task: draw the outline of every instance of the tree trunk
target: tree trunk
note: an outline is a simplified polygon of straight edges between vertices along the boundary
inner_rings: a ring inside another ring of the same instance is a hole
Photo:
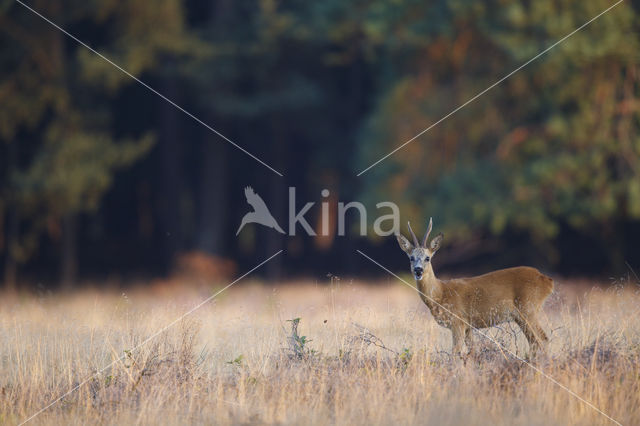
[[[225,235],[227,212],[229,208],[228,189],[228,172],[227,143],[215,135],[207,131],[203,136],[202,152],[203,156],[202,171],[200,176],[199,203],[199,219],[197,240],[196,244],[198,249],[210,254],[223,257],[225,249]],[[216,36],[222,36],[226,30],[225,24],[231,11],[231,2],[227,0],[219,0],[213,2],[210,19],[215,32]],[[220,119],[210,112],[207,118],[211,123],[219,123]]]
[[[68,213],[63,216],[62,221],[61,256],[61,288],[64,290],[72,290],[77,280],[78,265],[77,256],[77,215],[74,213]]]
[[[204,139],[203,150],[203,165],[200,183],[200,201],[199,224],[197,245],[199,249],[213,255],[222,256],[225,248],[224,233],[228,207],[227,162],[225,141],[212,140],[209,136]]]
[[[262,171],[262,173],[269,173],[269,183],[270,203],[268,205],[272,214],[278,222],[282,224],[283,229],[288,230],[286,222],[282,221],[288,209],[288,205],[286,197],[288,196],[288,187],[285,179],[273,173],[266,171]],[[285,169],[286,159],[285,160],[286,151],[284,144],[286,135],[282,124],[277,117],[273,117],[272,122],[272,143],[274,155],[271,160],[275,167],[281,170]],[[283,248],[284,242],[284,236],[272,229],[266,229],[266,252],[264,258],[272,255],[279,250]],[[270,281],[275,281],[282,278],[283,255],[281,254],[272,260],[267,264],[266,275]]]
[[[19,219],[14,206],[10,206],[8,210],[6,240],[6,252],[4,270],[4,287],[7,292],[15,292],[17,285],[17,262],[15,256],[15,249],[18,242],[19,224]]]
[[[182,176],[182,154],[177,114],[180,113],[171,105],[163,101],[160,105],[159,117],[160,121],[160,136],[158,144],[159,156],[158,185],[156,191],[158,210],[159,237],[162,250],[162,267],[164,273],[169,271],[174,257],[182,245],[182,231],[180,210],[181,202]],[[175,83],[168,78],[163,85],[163,92],[171,99],[176,99],[177,89]]]
[[[17,284],[17,269],[16,248],[18,243],[19,233],[19,226],[20,226],[15,197],[11,194],[13,189],[11,182],[11,178],[17,166],[18,150],[18,144],[14,141],[8,143],[7,154],[7,173],[6,178],[9,183],[9,196],[7,210],[7,227],[5,245],[6,249],[6,253],[4,271],[4,284],[5,290],[11,292],[15,291]],[[5,226],[1,222],[0,226]]]
[[[353,141],[357,139],[358,126],[353,123],[361,123],[366,110],[366,99],[365,94],[369,92],[366,87],[367,83],[367,73],[366,64],[361,46],[362,38],[359,37],[355,42],[357,51],[349,70],[349,77],[350,82],[348,91],[345,95],[348,106],[346,117],[346,122],[344,122],[344,134]],[[339,253],[340,259],[338,263],[345,273],[352,275],[358,273],[357,262],[344,262],[344,259],[350,259],[357,247],[357,238],[342,238],[341,242],[335,249],[336,253]],[[338,173],[335,185],[339,188],[349,182],[353,182],[353,173],[352,164],[356,163],[354,158],[355,156],[354,145],[350,144],[344,154],[346,161],[341,164],[341,169]],[[349,194],[347,191],[340,192],[350,198],[355,195],[355,191]],[[360,178],[355,183],[355,189],[362,179]]]

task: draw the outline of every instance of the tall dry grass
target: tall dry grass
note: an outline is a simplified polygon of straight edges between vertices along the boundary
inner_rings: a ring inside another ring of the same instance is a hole
[[[332,284],[294,283],[276,287],[248,284],[235,286],[140,349],[131,351],[144,339],[210,295],[212,291],[179,290],[156,295],[140,290],[122,295],[88,291],[68,296],[4,297],[0,303],[0,423],[17,424],[89,376],[88,383],[33,419],[31,424],[328,424],[541,424],[612,424],[608,419],[527,366],[505,354],[477,333],[473,340],[482,349],[465,365],[450,356],[451,334],[436,324],[412,290],[398,283],[372,287],[335,280]],[[632,283],[606,290],[560,284],[545,306],[544,325],[551,338],[548,357],[537,359],[536,366],[625,425],[640,422],[640,288]],[[489,330],[491,335],[519,356],[526,356],[527,344],[520,332],[510,325]],[[301,318],[293,337],[290,319]],[[113,366],[97,374],[91,375],[113,361]]]

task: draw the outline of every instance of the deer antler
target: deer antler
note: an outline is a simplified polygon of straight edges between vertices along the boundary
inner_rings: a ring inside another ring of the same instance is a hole
[[[419,247],[419,243],[418,239],[414,233],[410,225],[410,222],[408,222],[408,228],[410,232],[414,242],[414,247]]]
[[[426,248],[429,235],[432,229],[432,218],[430,218],[429,225],[423,240],[422,245],[422,246]]]

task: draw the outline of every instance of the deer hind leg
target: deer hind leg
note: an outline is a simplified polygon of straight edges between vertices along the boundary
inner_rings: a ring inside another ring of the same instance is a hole
[[[474,352],[474,348],[472,342],[472,330],[470,327],[465,329],[464,341],[467,347],[468,351],[467,355],[465,357],[465,361],[470,357],[472,357]]]
[[[545,349],[548,338],[546,334],[536,319],[533,315],[526,316],[518,315],[514,319],[515,321],[522,330],[529,344],[530,350],[530,356],[533,358],[540,349]]]

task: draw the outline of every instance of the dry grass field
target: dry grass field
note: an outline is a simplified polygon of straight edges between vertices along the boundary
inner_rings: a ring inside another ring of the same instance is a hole
[[[451,344],[450,333],[436,324],[414,291],[400,283],[388,282],[373,286],[344,281],[291,283],[273,287],[250,281],[239,283],[136,351],[135,346],[210,295],[216,288],[200,289],[131,290],[126,293],[86,291],[70,295],[4,296],[0,302],[0,424],[19,424],[60,395],[88,378],[86,384],[31,420],[30,424],[351,424],[525,425],[612,424],[606,417],[526,365],[501,352],[495,345],[475,332],[474,341],[481,349],[466,365],[450,356]],[[549,354],[536,360],[534,365],[624,425],[640,423],[640,287],[634,282],[601,289],[590,283],[560,283],[546,304],[542,322],[551,339]],[[489,334],[520,356],[526,356],[527,343],[515,326],[491,329]],[[296,337],[292,335],[292,319],[300,318]],[[102,367],[114,362],[112,366],[94,375]]]

